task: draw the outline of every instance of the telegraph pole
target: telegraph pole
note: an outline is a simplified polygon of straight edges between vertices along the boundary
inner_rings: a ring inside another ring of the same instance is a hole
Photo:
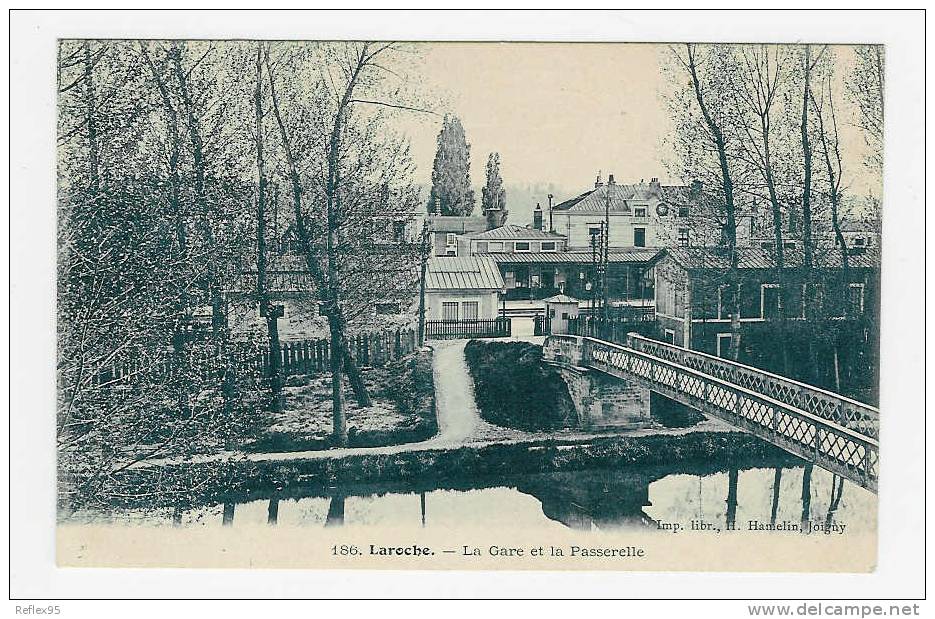
[[[420,286],[419,321],[418,326],[418,343],[420,348],[424,346],[425,336],[425,291],[428,253],[428,240],[429,236],[428,219],[425,218],[421,238],[420,257],[421,263]]]
[[[603,317],[605,324],[609,317],[609,288],[607,280],[607,272],[609,264],[609,245],[610,231],[609,226],[610,222],[609,215],[611,200],[611,196],[615,186],[608,181],[605,203],[605,219],[603,229],[603,234],[601,252],[602,271]],[[612,174],[610,180],[612,180]]]

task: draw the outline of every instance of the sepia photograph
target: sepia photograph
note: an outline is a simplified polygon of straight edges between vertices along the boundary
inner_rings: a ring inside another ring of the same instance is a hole
[[[829,37],[635,40],[417,40],[405,37],[190,36],[65,35],[54,40],[54,170],[54,299],[54,410],[29,412],[54,419],[54,559],[59,568],[276,568],[330,570],[554,570],[873,574],[880,562],[880,495],[900,492],[887,459],[902,448],[886,440],[890,417],[925,414],[881,406],[881,343],[888,285],[884,232],[911,207],[888,199],[889,141],[891,50],[878,39]]]

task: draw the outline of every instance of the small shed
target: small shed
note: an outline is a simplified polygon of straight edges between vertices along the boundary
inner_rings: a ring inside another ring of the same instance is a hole
[[[555,334],[567,334],[569,320],[578,318],[579,310],[579,301],[576,299],[567,295],[561,294],[544,299],[545,315],[549,325],[548,333]]]
[[[429,259],[426,280],[426,320],[451,322],[485,320],[497,319],[499,297],[504,287],[503,280],[496,265],[491,259],[483,257],[438,257]]]

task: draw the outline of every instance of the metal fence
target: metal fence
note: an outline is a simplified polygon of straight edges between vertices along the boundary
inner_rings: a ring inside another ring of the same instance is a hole
[[[441,321],[427,321],[425,325],[425,335],[427,339],[456,339],[510,337],[511,333],[511,318],[499,317],[495,319],[475,320]]]

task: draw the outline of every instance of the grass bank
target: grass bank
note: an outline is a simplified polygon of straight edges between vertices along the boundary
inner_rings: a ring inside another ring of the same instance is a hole
[[[373,407],[359,408],[351,396],[347,402],[348,440],[351,447],[368,447],[400,444],[425,440],[437,434],[437,422],[435,413],[431,350],[418,350],[381,367],[362,368],[362,374],[373,401]],[[282,413],[263,412],[253,439],[240,446],[242,450],[253,453],[316,450],[332,447],[332,419],[331,376],[327,375],[289,377],[285,386],[286,404]]]

